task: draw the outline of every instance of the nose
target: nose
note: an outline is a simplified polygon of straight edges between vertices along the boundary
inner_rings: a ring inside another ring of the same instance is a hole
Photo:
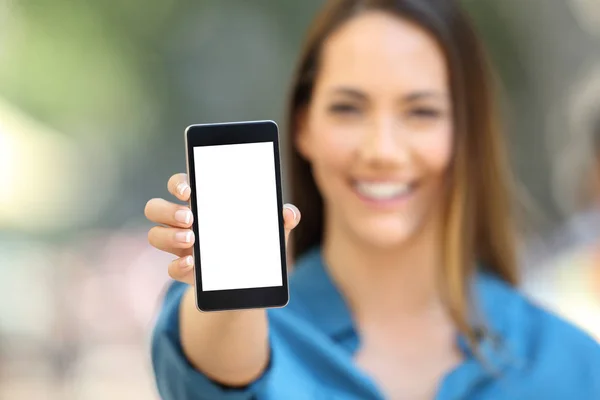
[[[362,159],[366,162],[375,166],[394,166],[408,161],[409,157],[409,150],[407,145],[401,139],[401,126],[394,118],[382,117],[372,123],[370,127],[365,133],[364,140],[360,151]]]

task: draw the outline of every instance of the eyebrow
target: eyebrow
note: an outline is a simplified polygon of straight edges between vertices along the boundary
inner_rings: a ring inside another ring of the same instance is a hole
[[[435,98],[444,99],[448,98],[446,94],[442,92],[432,91],[418,91],[411,93],[403,98],[404,101],[409,102],[430,98]]]
[[[448,97],[445,93],[436,91],[428,90],[423,90],[419,91],[412,92],[407,95],[403,96],[401,100],[403,102],[413,102],[429,98],[434,98],[445,99]],[[363,92],[359,90],[349,87],[342,86],[334,88],[333,93],[338,94],[342,94],[347,96],[356,98],[358,100],[364,101],[368,100],[368,96]]]
[[[366,94],[359,90],[353,88],[347,87],[345,87],[341,86],[343,87],[338,87],[334,88],[332,92],[335,94],[340,94],[355,98],[359,100],[366,101],[368,97]]]

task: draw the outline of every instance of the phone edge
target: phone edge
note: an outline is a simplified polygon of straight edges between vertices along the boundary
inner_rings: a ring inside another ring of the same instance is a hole
[[[185,160],[186,160],[186,171],[188,183],[191,189],[191,184],[189,181],[190,177],[189,162],[188,137],[189,131],[196,125],[190,125],[185,129],[184,134]],[[198,292],[197,283],[196,268],[195,243],[192,249],[192,256],[194,261],[193,274],[194,291],[195,305],[197,310],[201,312],[207,312],[200,308],[198,301]],[[191,201],[192,197],[192,193],[190,191],[190,197],[188,200],[188,206],[192,212],[192,206]],[[197,223],[196,222],[196,218],[194,218],[193,224]],[[192,230],[193,232],[193,225]]]

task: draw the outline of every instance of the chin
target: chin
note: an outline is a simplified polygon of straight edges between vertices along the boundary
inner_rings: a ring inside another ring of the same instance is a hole
[[[369,247],[374,247],[383,250],[388,250],[401,247],[410,242],[417,234],[419,230],[417,225],[413,223],[405,222],[396,220],[389,221],[358,221],[354,224],[354,229],[357,237]]]

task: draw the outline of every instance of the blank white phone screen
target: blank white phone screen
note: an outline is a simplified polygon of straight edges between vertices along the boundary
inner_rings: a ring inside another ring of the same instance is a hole
[[[273,141],[257,143],[205,146],[193,147],[194,157],[197,212],[202,285],[204,291],[282,286],[282,271],[278,219],[278,211]]]

